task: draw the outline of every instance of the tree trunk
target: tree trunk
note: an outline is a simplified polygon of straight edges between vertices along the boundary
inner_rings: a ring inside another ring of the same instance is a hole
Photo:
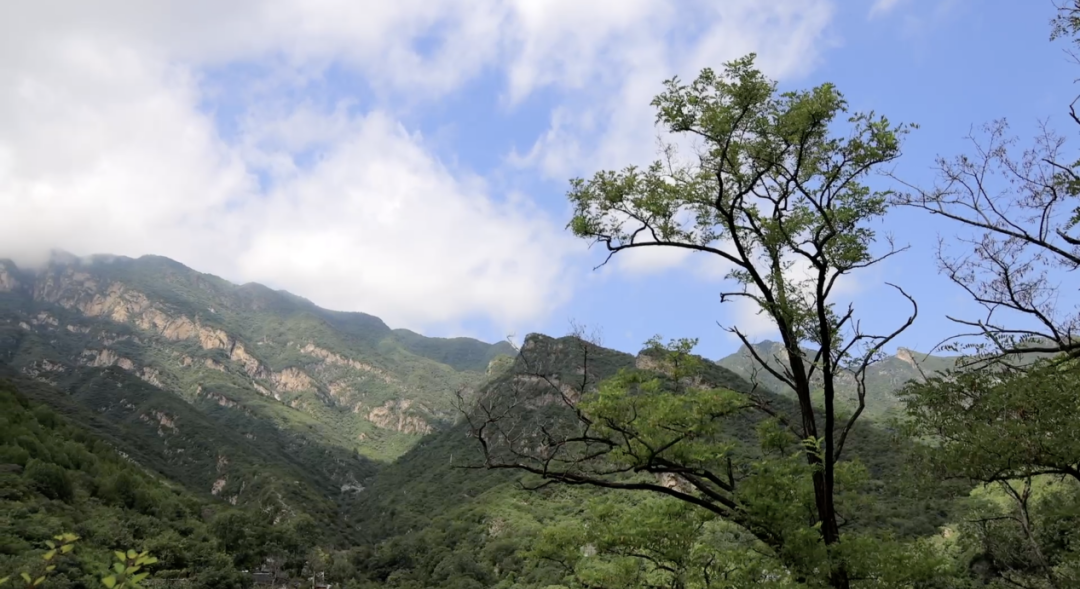
[[[808,463],[815,471],[812,476],[818,520],[821,525],[820,532],[826,548],[830,549],[840,542],[840,534],[835,510],[833,481],[831,476],[831,466],[828,462],[832,457],[832,432],[827,430],[827,444],[825,461],[814,452],[808,450],[806,454]],[[802,359],[792,352],[792,346],[788,346],[789,361],[795,381],[802,417],[804,438],[817,438],[817,425],[812,402],[810,383]],[[833,567],[831,556],[828,561],[830,567],[829,576],[829,585],[835,589],[850,589],[850,582],[846,568],[843,562]],[[826,414],[827,429],[831,430],[831,421],[829,412],[833,409],[827,401]]]

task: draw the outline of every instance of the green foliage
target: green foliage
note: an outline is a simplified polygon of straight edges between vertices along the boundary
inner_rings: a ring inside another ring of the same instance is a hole
[[[110,574],[102,578],[101,582],[108,589],[123,589],[139,587],[141,582],[149,576],[149,572],[144,572],[143,568],[157,563],[158,559],[149,555],[148,551],[138,552],[130,550],[114,552],[115,560]]]
[[[1080,366],[1075,361],[1061,362],[1044,360],[1023,371],[958,370],[903,389],[900,393],[911,417],[910,426],[916,435],[932,437],[936,444],[928,454],[928,460],[946,474],[965,477],[982,482],[995,482],[1041,474],[1062,474],[1080,480],[1080,397],[1076,393],[1080,380]]]
[[[684,158],[670,145],[655,164],[572,180],[573,233],[603,243],[611,254],[637,247],[677,247],[715,255],[730,263],[731,297],[747,297],[780,326],[782,344],[750,346],[722,369],[691,354],[694,340],[652,341],[637,359],[576,340],[530,336],[516,359],[508,345],[434,338],[391,328],[372,315],[326,311],[305,300],[258,285],[237,286],[160,257],[55,263],[39,275],[51,288],[0,294],[0,370],[12,383],[0,383],[0,569],[21,572],[0,582],[62,587],[136,587],[149,577],[196,587],[244,587],[252,581],[244,571],[269,566],[287,577],[327,580],[348,588],[447,588],[742,587],[967,588],[981,585],[1057,589],[1080,585],[1080,429],[1076,362],[1039,362],[1021,372],[956,371],[907,386],[902,395],[909,420],[900,428],[883,423],[898,408],[891,390],[919,372],[904,360],[882,357],[881,348],[894,336],[868,337],[829,297],[838,278],[881,260],[871,223],[885,215],[888,194],[869,187],[866,174],[897,157],[907,127],[869,113],[848,114],[846,101],[832,84],[781,94],[747,56],[685,84],[673,78],[654,102],[658,123],[673,133],[701,141],[696,157]],[[88,313],[81,302],[107,285],[161,315],[151,320],[116,311]],[[369,415],[400,409],[397,415],[436,429],[430,437],[377,425]],[[221,342],[165,333],[161,320],[191,322]],[[1044,187],[1074,196],[1080,183],[1066,165]],[[1064,6],[1053,35],[1076,35],[1077,10]],[[470,410],[468,423],[454,424],[457,391]],[[987,484],[953,505],[973,480]],[[494,433],[481,451],[468,436]],[[510,417],[505,430],[490,423],[492,414]],[[943,359],[932,359],[923,369],[945,368]]]
[[[208,503],[148,473],[118,454],[110,444],[40,404],[35,404],[0,380],[0,411],[4,427],[0,427],[0,457],[24,456],[11,448],[35,448],[24,469],[0,462],[0,571],[26,571],[31,583],[48,573],[44,586],[98,586],[113,551],[138,544],[162,559],[157,568],[167,577],[196,580],[208,587],[242,587],[244,578],[203,517],[229,517],[237,509]],[[262,518],[252,517],[244,524],[249,533],[271,535],[258,530],[274,528],[277,539],[296,533],[292,524],[275,527],[261,512]],[[124,573],[116,578],[116,585],[131,586],[146,570],[128,571],[128,567],[149,565],[137,556],[123,566]],[[70,554],[75,535],[80,539],[80,551]],[[57,528],[72,530],[72,534],[52,537]],[[288,545],[288,549],[303,550],[307,547]],[[63,561],[53,560],[61,555],[69,556]]]
[[[573,179],[569,199],[576,209],[570,225],[576,235],[602,242],[613,252],[640,246],[675,246],[717,255],[735,264],[728,276],[750,290],[739,292],[791,330],[795,341],[823,341],[819,311],[837,276],[874,262],[869,248],[875,234],[865,223],[885,213],[885,194],[872,191],[859,181],[874,167],[898,157],[900,140],[910,127],[890,125],[886,118],[857,113],[847,119],[853,130],[849,138],[830,137],[830,124],[847,110],[845,99],[830,83],[807,91],[782,93],[754,67],[754,55],[727,64],[720,75],[706,68],[690,86],[673,79],[653,102],[658,111],[657,121],[673,132],[697,136],[706,142],[694,164],[679,163],[673,147],[666,148],[666,159],[641,170],[632,166],[620,172],[600,171],[591,180]],[[792,281],[787,273],[794,262],[792,256],[808,258],[818,269],[827,272],[821,285]],[[737,254],[718,247],[721,241],[733,241]],[[831,331],[841,327],[830,306]],[[817,296],[805,296],[805,287],[815,287]]]
[[[632,372],[603,384],[593,398],[581,387],[582,402],[573,409],[582,427],[570,434],[549,423],[520,446],[541,441],[541,451],[529,453],[514,447],[517,434],[488,421],[476,431],[481,438],[492,429],[500,440],[484,440],[489,465],[492,447],[505,443],[512,457],[498,462],[499,468],[519,468],[558,482],[631,490],[647,490],[675,497],[744,527],[773,551],[802,580],[817,578],[836,589],[848,589],[856,566],[841,547],[838,515],[851,471],[838,462],[866,402],[866,368],[880,358],[882,348],[914,322],[915,312],[893,332],[874,336],[861,332],[850,308],[838,313],[832,295],[838,278],[880,262],[897,251],[875,252],[876,234],[870,224],[885,215],[889,193],[874,190],[864,182],[868,173],[900,156],[901,138],[913,128],[870,113],[848,114],[846,99],[832,84],[783,93],[755,67],[753,54],[726,64],[721,74],[705,68],[690,85],[671,78],[653,102],[657,122],[670,132],[701,142],[694,157],[681,159],[674,143],[665,145],[662,158],[646,168],[596,172],[591,179],[572,179],[568,197],[575,210],[569,225],[575,235],[604,244],[610,256],[638,247],[672,247],[717,256],[731,268],[726,277],[738,290],[721,293],[721,302],[734,297],[748,298],[775,323],[783,341],[781,366],[776,368],[751,349],[757,366],[791,389],[799,405],[793,413],[779,410],[760,398],[708,386],[683,386],[678,361],[687,357],[693,342],[649,343],[671,366],[661,368],[668,381]],[[772,431],[760,442],[777,452],[742,450],[728,431],[727,418],[746,408],[763,413],[788,430],[793,439],[785,441]],[[853,378],[856,398],[847,415],[839,402],[837,380]],[[678,482],[666,485],[631,479],[631,474],[673,476]],[[737,326],[730,329],[749,347],[749,342]],[[846,118],[847,135],[835,134]],[[801,278],[797,263],[810,270]]]
[[[157,559],[145,551],[138,553],[130,550],[114,552],[116,560],[106,575],[101,578],[101,584],[108,589],[123,589],[140,587],[141,582],[149,576],[149,572],[139,572],[145,567],[158,563]],[[25,584],[26,589],[32,589],[43,585],[57,568],[57,558],[67,555],[72,552],[79,537],[71,533],[64,533],[44,542],[49,549],[41,557],[41,565],[40,576],[25,570],[17,575]],[[0,578],[0,585],[6,584],[11,577]]]
[[[848,458],[836,464],[835,500],[848,532],[840,547],[826,548],[812,518],[816,505],[812,474],[821,467],[807,462],[806,452],[821,453],[821,439],[803,441],[779,419],[756,410],[756,403],[767,403],[778,415],[793,409],[791,401],[753,387],[730,372],[691,354],[693,340],[650,341],[632,369],[629,362],[607,370],[588,370],[599,384],[587,388],[573,407],[530,404],[530,400],[551,397],[550,389],[519,386],[519,375],[544,383],[546,374],[551,382],[570,382],[581,373],[550,360],[550,354],[571,349],[588,351],[587,367],[594,367],[595,350],[584,342],[530,339],[518,368],[480,395],[484,409],[471,419],[510,410],[514,418],[499,425],[486,421],[489,456],[504,465],[508,458],[551,480],[600,487],[565,521],[544,525],[553,538],[524,541],[530,560],[558,563],[564,573],[557,583],[566,586],[704,586],[706,576],[748,586],[766,582],[812,584],[829,582],[823,563],[844,559],[854,574],[913,581],[932,577],[949,565],[933,559],[933,552],[912,540],[916,534],[931,534],[943,521],[939,501],[946,503],[951,491],[941,490],[939,499],[905,497],[898,447],[888,434],[868,425],[854,428]],[[420,494],[427,483],[416,477],[395,484],[401,494]],[[664,542],[675,542],[667,556],[693,552],[700,560],[661,560]],[[435,493],[447,495],[446,470],[430,478],[443,483]],[[705,526],[697,533],[686,535],[680,521],[688,527]],[[881,553],[908,560],[898,567]],[[622,494],[623,490],[645,490],[656,495]],[[541,433],[528,429],[534,423],[544,424]],[[646,501],[640,512],[630,507]],[[576,420],[582,427],[565,429]],[[553,552],[538,551],[546,543]],[[477,472],[470,483],[481,483]]]
[[[23,476],[40,492],[48,498],[69,501],[73,498],[73,487],[65,468],[56,464],[44,462],[33,457],[27,463]]]
[[[27,589],[31,589],[42,585],[50,574],[57,569],[58,558],[69,554],[74,548],[74,543],[79,539],[77,535],[70,533],[55,535],[52,540],[46,540],[45,543],[48,549],[41,557],[38,571],[23,570],[18,575],[18,579],[22,581]],[[0,585],[6,584],[12,576],[0,578]]]
[[[1080,399],[1076,393],[1080,371],[1075,359],[1040,360],[1022,370],[957,370],[923,383],[909,386],[901,392],[911,418],[910,430],[935,442],[921,453],[920,460],[939,476],[970,479],[985,484],[967,504],[963,525],[959,526],[960,540],[976,576],[995,585],[1055,588],[1075,585],[1080,578],[1080,553],[1074,530],[1080,529]]]

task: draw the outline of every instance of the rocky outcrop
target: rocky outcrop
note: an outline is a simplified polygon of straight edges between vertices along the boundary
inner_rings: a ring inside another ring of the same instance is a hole
[[[16,278],[13,272],[8,268],[7,264],[0,262],[0,292],[13,292],[21,288],[21,284]]]
[[[31,321],[32,324],[38,326],[45,325],[43,326],[58,327],[58,321],[56,318],[45,312],[39,312]]]
[[[354,392],[353,388],[346,382],[342,381],[329,382],[327,387],[334,400],[340,403],[345,401],[350,394]]]
[[[99,367],[118,366],[123,369],[129,371],[134,370],[135,366],[133,361],[125,357],[120,356],[113,350],[106,348],[101,350],[84,350],[80,356],[79,363],[84,366]]]
[[[150,424],[156,423],[159,427],[157,432],[159,436],[164,436],[166,430],[173,434],[178,434],[179,430],[171,416],[159,410],[153,410],[148,413],[144,413],[139,416],[140,420]]]
[[[366,416],[369,421],[381,428],[409,434],[427,434],[434,430],[422,417],[409,411],[413,402],[409,400],[392,400],[370,410]]]
[[[270,372],[260,364],[256,358],[246,351],[242,344],[238,342],[233,342],[229,350],[231,360],[240,364],[247,375],[253,378],[263,378]]]
[[[51,302],[91,317],[107,318],[120,323],[131,324],[169,340],[196,340],[204,350],[222,349],[251,377],[266,378],[270,373],[241,343],[221,329],[202,324],[199,319],[168,312],[149,300],[145,294],[131,289],[119,283],[112,283],[102,290],[89,274],[69,268],[58,275],[49,275],[42,279],[35,289],[35,297],[40,300]],[[53,326],[56,320],[51,318]]]
[[[912,354],[911,350],[901,347],[897,349],[896,358],[908,364],[913,368],[917,368],[916,362]]]
[[[43,359],[32,363],[23,368],[23,372],[32,378],[48,380],[45,375],[52,373],[61,373],[66,371],[66,367],[62,364],[48,359]]]
[[[344,366],[352,368],[356,370],[370,374],[389,384],[394,382],[394,378],[384,371],[372,365],[347,358],[341,355],[319,347],[310,342],[299,349],[302,353],[319,358],[326,364]]]
[[[136,365],[131,359],[121,356],[112,349],[107,348],[100,350],[87,349],[83,351],[78,360],[79,365],[94,367],[102,367],[117,366],[127,371],[131,372],[144,381],[159,388],[165,388],[160,372],[153,368],[144,366],[141,370],[136,370]]]
[[[267,397],[273,398],[276,400],[280,401],[283,399],[279,393],[271,391],[257,382],[252,381],[253,388],[259,393]]]
[[[241,407],[240,404],[224,395],[213,391],[206,391],[200,384],[196,389],[196,394],[204,397],[213,401],[220,406],[234,409]]]
[[[275,372],[271,374],[270,379],[276,389],[289,392],[297,392],[314,389],[315,385],[314,380],[298,368],[291,367],[279,372]]]
[[[533,408],[555,404],[563,404],[576,405],[580,398],[580,392],[568,384],[559,382],[557,378],[552,377],[546,378],[534,375],[519,374],[514,376],[513,381],[520,392],[527,394],[526,406]],[[552,386],[558,387],[557,392]]]
[[[669,489],[688,494],[693,494],[694,490],[692,486],[684,479],[676,474],[672,473],[659,473],[657,477],[659,484],[664,487]]]
[[[155,369],[148,367],[143,367],[142,370],[136,373],[139,378],[150,384],[159,388],[164,388],[160,373]]]

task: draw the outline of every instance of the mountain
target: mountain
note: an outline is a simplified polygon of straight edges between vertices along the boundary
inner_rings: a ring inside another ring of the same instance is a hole
[[[520,355],[511,346],[461,338],[432,338],[390,327],[372,315],[327,311],[304,299],[256,284],[236,285],[161,257],[57,256],[43,268],[27,269],[0,260],[0,384],[14,391],[23,424],[31,424],[40,444],[20,433],[0,432],[0,477],[17,478],[25,489],[18,498],[0,497],[0,524],[23,517],[30,504],[42,514],[34,526],[5,536],[0,525],[0,567],[64,525],[75,528],[93,550],[105,554],[128,543],[166,554],[178,579],[195,579],[201,570],[213,570],[227,582],[199,582],[198,586],[231,587],[241,571],[275,560],[297,578],[325,565],[329,581],[353,587],[542,587],[563,584],[566,571],[529,555],[547,529],[580,525],[585,503],[599,499],[629,510],[643,501],[637,496],[555,485],[540,491],[523,491],[519,472],[480,468],[480,448],[459,413],[459,394],[475,413],[478,402],[523,412],[522,425],[559,428],[573,421],[556,391],[583,378],[595,383],[626,369],[656,372],[658,365],[650,353],[626,354],[568,337],[527,336]],[[904,536],[932,532],[940,523],[945,494],[912,508],[897,499],[902,493],[900,462],[891,433],[868,421],[853,430],[851,456],[863,461],[878,493],[876,501],[852,519],[851,525],[875,525]],[[138,475],[144,499],[117,490],[112,469],[102,474],[67,456],[73,440],[95,450],[102,459]],[[24,452],[49,459],[76,490],[63,500],[51,498],[24,473],[11,474],[29,464]],[[748,392],[753,386],[739,363],[705,363],[698,385]],[[744,413],[727,417],[725,435],[754,453],[761,415]],[[778,410],[795,411],[790,399],[766,388],[758,391]],[[123,536],[110,534],[99,518],[124,520]],[[882,373],[882,384],[905,378],[899,365]],[[214,561],[183,558],[190,552],[232,557]],[[55,435],[41,428],[53,421],[63,424]]]
[[[348,518],[359,530],[364,548],[354,551],[358,569],[376,587],[539,587],[564,585],[566,572],[556,564],[526,559],[547,531],[581,527],[587,504],[598,501],[617,506],[616,511],[638,509],[639,502],[648,501],[647,495],[559,485],[533,490],[537,480],[517,471],[477,468],[483,460],[478,443],[471,435],[468,422],[430,434],[397,460],[381,469],[369,489],[359,496]],[[656,371],[655,359],[647,352],[634,355],[598,347],[572,337],[555,338],[531,333],[522,345],[522,355],[479,389],[476,397],[499,414],[508,409],[522,411],[520,436],[528,439],[530,426],[553,431],[572,416],[553,388],[580,382],[585,375],[594,383],[625,369]],[[914,501],[902,460],[904,448],[893,433],[865,419],[853,429],[848,456],[865,464],[875,495],[858,513],[850,514],[846,526],[880,529],[905,538],[937,532],[956,489]],[[727,416],[725,431],[749,453],[760,447],[756,431],[764,416],[751,411]],[[748,393],[753,385],[730,369],[706,361],[697,386],[720,387]],[[758,392],[778,411],[797,412],[792,400],[760,388]],[[582,349],[587,351],[588,363],[582,362]]]
[[[450,428],[429,435],[402,457],[380,470],[371,487],[357,502],[353,518],[358,527],[365,528],[369,537],[378,540],[425,526],[428,514],[445,513],[454,507],[472,501],[498,487],[513,483],[523,476],[512,471],[473,468],[482,462],[479,444],[469,434],[469,424],[463,421]],[[552,383],[560,387],[580,381],[583,375],[580,350],[588,350],[588,379],[595,384],[625,369],[654,370],[656,365],[648,351],[633,355],[592,345],[573,337],[554,338],[539,334],[529,334],[521,350],[533,360],[527,363],[520,356],[503,372],[481,387],[477,395],[498,413],[506,408],[523,408],[529,416],[519,422],[553,429],[560,419],[574,419],[552,388]],[[895,476],[898,470],[893,433],[865,420],[853,429],[850,455],[867,465],[873,477],[886,479]],[[754,386],[734,371],[716,364],[705,363],[705,369],[699,377],[701,386],[719,387],[749,394]],[[748,447],[758,447],[756,428],[765,416],[755,412],[742,412],[728,418],[730,435]],[[757,392],[776,410],[793,415],[798,415],[798,408],[791,399],[759,387]],[[528,437],[527,425],[519,434]],[[548,379],[536,378],[542,372]]]
[[[456,418],[455,392],[473,390],[487,378],[488,364],[514,351],[508,343],[490,344],[467,338],[427,338],[406,330],[394,330],[372,315],[325,310],[302,298],[256,284],[236,285],[162,257],[74,256],[56,253],[45,267],[25,270],[9,260],[0,260],[0,363],[8,373],[45,384],[30,395],[84,420],[89,428],[111,435],[124,450],[141,457],[140,463],[197,491],[241,504],[251,502],[287,514],[301,508],[325,521],[336,520],[335,510],[366,486],[381,462],[395,459],[426,435],[450,426]]]
[[[866,405],[865,414],[870,417],[883,417],[896,415],[901,406],[895,392],[908,382],[923,380],[926,376],[955,367],[956,357],[931,355],[900,347],[894,355],[888,355],[868,366],[866,373]],[[789,387],[766,370],[760,367],[748,348],[744,344],[738,351],[715,362],[749,381],[786,396],[794,396]],[[773,368],[782,372],[781,365],[787,355],[782,343],[766,340],[754,345],[754,351]],[[856,401],[856,379],[849,373],[844,373],[836,381],[838,396],[851,404]],[[809,350],[804,350],[807,357],[813,357]]]
[[[0,379],[0,577],[15,571],[40,569],[42,541],[62,532],[76,532],[81,538],[72,558],[58,558],[52,563],[59,566],[47,587],[99,587],[100,563],[108,562],[114,549],[123,549],[135,543],[162,556],[158,567],[164,573],[192,579],[196,586],[215,587],[241,586],[243,576],[211,533],[207,521],[232,508],[222,504],[222,510],[184,490],[181,486],[146,471],[128,455],[119,452],[102,438],[91,434],[75,421],[64,417],[45,405],[31,401],[20,389],[27,384]],[[138,453],[139,448],[130,448],[140,459],[148,457]],[[39,391],[47,385],[29,383]],[[89,411],[78,418],[94,419]]]

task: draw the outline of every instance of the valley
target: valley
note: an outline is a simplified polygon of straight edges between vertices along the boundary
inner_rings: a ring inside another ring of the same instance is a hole
[[[0,589],[1078,589],[1080,582],[1080,165],[1072,140],[1080,120],[1068,69],[1080,64],[1080,0],[1010,3],[788,0],[769,2],[359,2],[182,3],[0,4],[0,510]]]
[[[253,284],[237,286],[160,257],[129,259],[101,255],[82,260],[58,253],[47,267],[24,271],[9,261],[0,262],[0,375],[18,398],[47,407],[82,435],[93,437],[155,481],[218,514],[207,522],[238,517],[256,536],[311,525],[324,549],[371,545],[379,555],[402,542],[426,542],[439,526],[459,525],[463,512],[487,527],[509,517],[514,529],[514,550],[539,540],[545,527],[575,516],[578,492],[532,495],[520,489],[520,474],[480,469],[482,458],[459,411],[459,403],[522,393],[541,399],[539,407],[558,405],[509,344],[490,344],[468,339],[437,339],[390,328],[371,315],[329,312],[297,297]],[[552,372],[573,381],[581,339],[529,335],[522,349]],[[919,377],[907,352],[870,376],[871,407],[895,405],[891,393],[907,379]],[[710,378],[737,391],[772,393],[768,382],[755,387],[744,365],[745,350],[717,362]],[[600,382],[621,370],[652,366],[648,359],[597,347],[590,358],[590,376]],[[897,477],[896,465],[881,463],[872,450],[866,456],[879,478]],[[456,548],[468,554],[506,540],[497,534]],[[933,524],[906,522],[907,533],[932,533]],[[887,440],[861,444],[888,455]],[[272,560],[272,546],[245,549]],[[509,505],[534,505],[521,514],[509,515]],[[290,557],[307,562],[311,556],[302,550]],[[433,574],[417,563],[410,574]],[[85,523],[76,518],[69,522],[85,533]],[[264,565],[251,555],[246,566]]]

